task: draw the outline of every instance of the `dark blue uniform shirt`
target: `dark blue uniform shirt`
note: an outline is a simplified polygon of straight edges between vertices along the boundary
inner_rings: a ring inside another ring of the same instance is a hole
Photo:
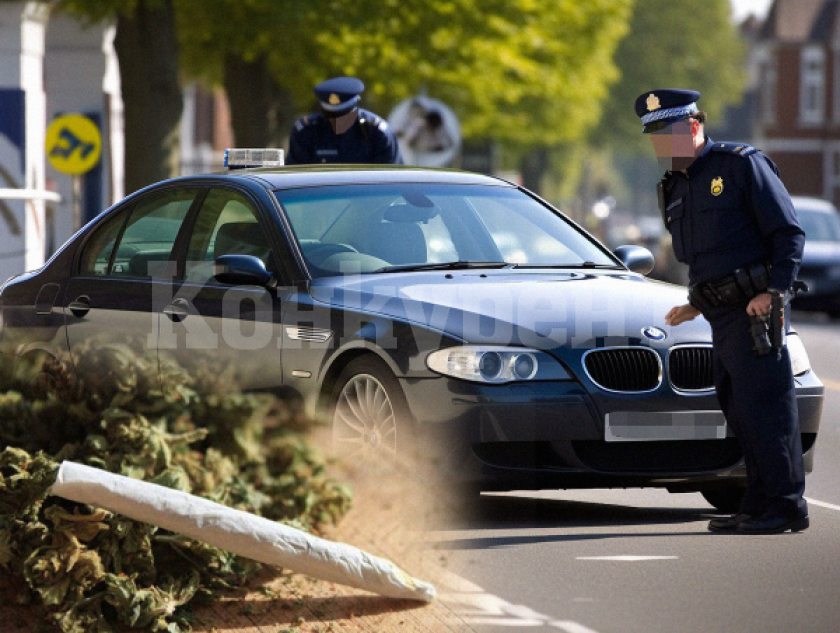
[[[301,118],[296,122],[291,134],[289,152],[285,162],[289,164],[334,163],[367,164],[403,164],[396,138],[385,120],[375,114],[360,108],[358,112],[358,117],[350,129],[340,135],[336,134],[325,117],[318,113]]]
[[[689,266],[689,282],[693,284],[718,280],[738,268],[757,262],[766,262],[773,265],[769,288],[784,290],[791,289],[801,262],[805,235],[797,219],[788,193],[780,179],[775,165],[768,157],[749,145],[730,143],[715,143],[709,137],[702,153],[685,172],[667,172],[664,181],[664,219],[671,233],[676,258]]]

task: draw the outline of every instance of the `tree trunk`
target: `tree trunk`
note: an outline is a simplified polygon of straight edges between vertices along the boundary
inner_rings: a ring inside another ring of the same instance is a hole
[[[282,147],[290,131],[294,113],[291,98],[288,92],[281,90],[271,74],[265,57],[252,61],[247,61],[237,56],[227,55],[225,60],[224,75],[224,84],[230,108],[233,133],[237,147]]]
[[[542,180],[548,170],[550,162],[548,149],[544,147],[538,147],[528,151],[522,159],[521,164],[522,186],[541,196]]]
[[[178,48],[176,38],[173,0],[150,3],[145,0],[138,0],[135,13],[118,17],[114,45],[119,61],[122,97],[124,104],[125,146],[125,189],[128,194],[154,182],[179,175],[179,128],[183,107],[183,97],[178,74]]]

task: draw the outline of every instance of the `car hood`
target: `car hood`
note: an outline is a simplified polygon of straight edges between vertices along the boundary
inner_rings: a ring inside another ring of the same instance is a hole
[[[806,241],[803,254],[803,264],[810,265],[840,264],[840,242],[818,241]]]
[[[674,328],[664,324],[664,317],[673,306],[687,303],[685,287],[649,280],[637,274],[625,272],[584,272],[471,270],[397,273],[313,280],[310,290],[314,300],[336,307],[379,314],[444,332],[465,342],[500,345],[523,345],[540,349],[642,344],[669,345],[682,342],[711,342],[710,326],[702,317]],[[658,327],[666,336],[661,342],[644,336],[643,328]]]

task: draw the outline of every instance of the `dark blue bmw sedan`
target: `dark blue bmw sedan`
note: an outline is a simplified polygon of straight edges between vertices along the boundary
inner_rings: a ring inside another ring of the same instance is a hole
[[[512,489],[657,486],[676,492],[697,490],[722,511],[736,509],[745,477],[742,453],[719,409],[712,382],[711,333],[703,318],[672,329],[663,322],[668,309],[686,301],[686,288],[645,279],[654,262],[648,250],[628,245],[611,252],[567,217],[525,189],[496,178],[464,172],[403,167],[309,166],[250,168],[160,182],[129,196],[81,229],[41,269],[6,280],[0,291],[0,350],[3,364],[21,366],[68,353],[76,364],[86,362],[82,350],[118,341],[158,368],[163,390],[169,368],[227,371],[233,389],[275,390],[297,397],[330,426],[336,451],[356,461],[392,462],[420,447],[433,452],[440,468],[469,489]],[[787,337],[795,374],[806,464],[811,470],[824,392],[797,335]]]

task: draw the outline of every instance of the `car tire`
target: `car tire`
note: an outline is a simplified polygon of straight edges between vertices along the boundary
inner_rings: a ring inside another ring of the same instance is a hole
[[[398,380],[384,361],[371,354],[353,359],[342,371],[337,379],[331,402],[332,448],[334,455],[346,463],[370,471],[393,470],[410,465],[413,451],[416,445],[412,420],[405,396]]]
[[[717,488],[700,491],[704,498],[714,507],[721,512],[732,514],[737,513],[740,509],[741,501],[743,497],[745,489],[743,486],[734,485],[723,488]]]

